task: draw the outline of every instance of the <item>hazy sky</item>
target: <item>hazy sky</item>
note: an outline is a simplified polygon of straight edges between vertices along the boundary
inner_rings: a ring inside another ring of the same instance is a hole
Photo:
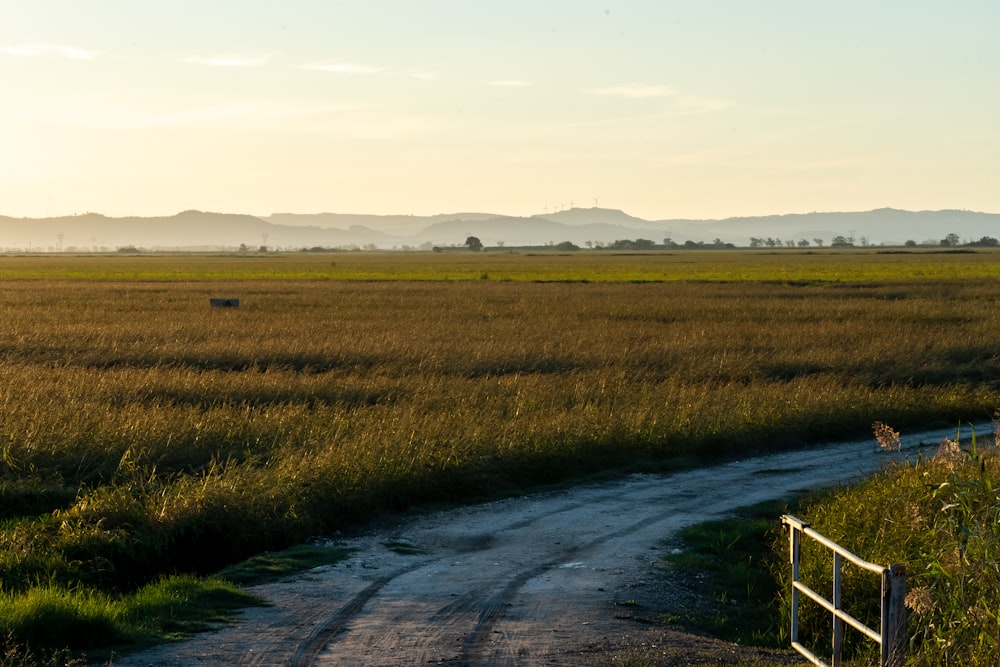
[[[526,216],[571,206],[619,208],[648,219],[898,208],[1000,210],[1000,3],[995,0],[837,0],[622,0],[267,0],[0,0],[0,214],[31,217],[96,211],[110,215],[162,215],[190,209],[263,214],[282,211],[428,214],[474,210]]]

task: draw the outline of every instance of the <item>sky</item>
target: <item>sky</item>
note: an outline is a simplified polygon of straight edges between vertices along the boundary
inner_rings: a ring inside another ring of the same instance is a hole
[[[965,209],[1000,213],[1000,4],[994,0],[837,0],[602,0],[209,0],[0,0],[0,216],[39,217],[95,212],[112,216],[167,215],[190,209],[253,214],[322,212],[425,215],[469,211],[529,216],[574,207],[616,208],[649,220],[899,208],[911,210]]]

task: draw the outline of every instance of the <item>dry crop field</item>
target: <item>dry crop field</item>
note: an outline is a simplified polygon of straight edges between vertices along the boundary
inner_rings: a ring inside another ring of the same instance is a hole
[[[989,418],[1000,404],[1000,254],[883,254],[860,252],[517,255],[410,253],[187,257],[0,257],[0,564],[0,584],[9,601],[46,585],[118,595],[174,572],[207,573],[252,554],[361,524],[382,512],[511,492],[609,471],[657,469],[697,460],[800,445],[867,433],[876,419],[904,428]],[[239,309],[209,309],[210,297],[239,297]]]

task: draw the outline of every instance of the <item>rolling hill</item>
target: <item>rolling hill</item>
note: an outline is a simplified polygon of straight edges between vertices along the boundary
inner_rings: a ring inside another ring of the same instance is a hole
[[[856,243],[896,245],[908,241],[936,243],[949,234],[956,234],[964,243],[1000,233],[1000,215],[960,210],[914,212],[888,208],[862,212],[827,212],[704,220],[672,219],[651,221],[637,218],[617,209],[573,208],[543,215],[517,217],[471,212],[425,216],[320,213],[312,214],[277,213],[269,216],[207,212],[192,210],[165,217],[109,217],[96,213],[50,218],[16,218],[0,216],[0,249],[7,251],[111,251],[124,247],[166,250],[205,250],[266,247],[293,250],[304,248],[410,248],[461,245],[468,236],[477,236],[487,247],[544,246],[569,241],[581,246],[603,246],[620,239],[648,239],[661,244],[667,237],[678,243],[723,241],[745,247],[755,238],[791,242],[823,240],[828,245],[835,236],[854,238]]]

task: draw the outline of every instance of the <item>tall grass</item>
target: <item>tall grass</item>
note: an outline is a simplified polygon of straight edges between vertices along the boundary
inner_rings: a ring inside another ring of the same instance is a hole
[[[844,489],[812,502],[801,514],[820,532],[867,559],[883,564],[902,563],[907,564],[909,665],[995,665],[1000,663],[1000,500],[1000,453],[994,446],[984,447],[972,433],[961,446],[958,439],[948,441],[916,462],[892,466],[857,486]],[[846,567],[844,590],[848,611],[872,627],[878,627],[879,578]],[[802,579],[816,590],[829,590],[830,553],[812,547],[808,539],[802,546]],[[801,635],[811,637],[820,647],[829,645],[830,614],[808,603],[800,616]],[[851,631],[847,636],[856,660],[872,660],[877,648]],[[791,589],[786,564],[780,569],[785,594]],[[787,554],[787,540],[777,548]]]
[[[9,595],[29,595],[40,583],[122,596],[170,573],[207,573],[245,557],[423,503],[458,502],[616,469],[656,468],[684,460],[795,446],[866,431],[875,415],[900,428],[988,416],[1000,402],[995,279],[859,283],[540,283],[491,280],[484,282],[346,282],[334,280],[116,280],[105,277],[6,280],[0,295],[0,584]],[[209,296],[241,297],[241,309],[209,310]]]

